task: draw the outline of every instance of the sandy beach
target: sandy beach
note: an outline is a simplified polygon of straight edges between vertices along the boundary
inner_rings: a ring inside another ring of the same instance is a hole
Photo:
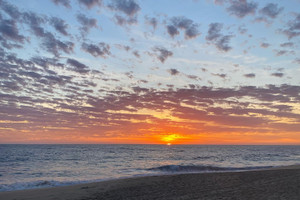
[[[51,188],[18,191],[4,192],[0,193],[0,200],[18,200],[22,199],[31,200],[44,200],[91,199],[95,200],[99,199],[135,199],[139,200],[144,199],[185,199],[189,200],[194,199],[275,199],[288,199],[286,200],[300,199],[300,166],[292,166],[288,167],[275,168],[270,170],[265,170],[238,172],[190,174],[168,175],[122,179],[93,183]]]

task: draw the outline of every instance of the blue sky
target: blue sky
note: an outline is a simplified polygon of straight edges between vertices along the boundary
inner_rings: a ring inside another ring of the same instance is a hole
[[[280,119],[283,114],[269,114],[268,131],[284,134],[272,125],[285,122],[293,123],[293,132],[299,125],[299,106],[296,101],[299,96],[300,55],[299,51],[300,37],[300,2],[296,0],[282,1],[214,0],[164,0],[160,1],[140,0],[48,0],[8,1],[0,0],[1,83],[0,92],[4,98],[0,100],[2,133],[2,140],[8,142],[15,141],[24,142],[33,140],[42,141],[51,141],[50,130],[67,137],[71,133],[65,130],[77,130],[73,141],[82,141],[79,136],[85,126],[90,128],[87,138],[97,134],[96,141],[101,142],[110,135],[113,139],[119,135],[127,136],[118,128],[125,117],[133,118],[146,117],[157,119],[156,112],[165,112],[168,108],[170,112],[169,119],[165,118],[166,122],[154,122],[157,124],[167,124],[172,127],[178,107],[188,107],[197,110],[204,110],[209,115],[215,115],[208,108],[234,109],[229,101],[233,99],[240,104],[246,103],[254,108],[260,107],[266,111],[275,111],[270,107],[279,105],[288,107],[285,118]],[[154,95],[157,99],[163,99],[162,92],[169,92],[176,96],[184,89],[190,92],[203,93],[208,87],[210,92],[238,91],[242,93],[247,88],[251,95],[225,97],[221,99],[207,98],[215,103],[209,106],[195,105],[199,100],[188,94],[182,102],[164,109],[155,106],[158,102],[152,104],[151,112],[143,113],[147,102],[143,102],[147,95]],[[149,137],[156,132],[145,132],[135,126],[136,122],[127,120],[132,126],[131,133],[137,137]],[[199,121],[190,127],[195,131],[200,123],[221,125],[216,119],[204,120],[200,117]],[[250,111],[239,117],[261,117],[257,112]],[[131,95],[136,95],[135,104],[126,102]],[[33,133],[31,139],[19,133],[23,131]],[[289,101],[276,99],[278,95],[289,96]],[[267,90],[271,93],[263,99],[261,92]],[[57,116],[57,120],[48,120],[45,115]],[[228,130],[228,134],[238,131],[245,132],[249,129],[242,130]],[[119,115],[114,115],[111,109],[119,110]],[[104,109],[95,108],[101,101]],[[19,121],[29,123],[21,128]],[[238,114],[226,113],[223,118]],[[182,134],[198,135],[197,131]],[[16,140],[7,135],[14,132]],[[71,121],[76,117],[76,127]],[[164,129],[162,134],[169,134]],[[285,90],[292,93],[283,94]],[[266,131],[258,130],[261,134]],[[26,117],[23,112],[29,113]],[[277,92],[274,87],[282,92]]]

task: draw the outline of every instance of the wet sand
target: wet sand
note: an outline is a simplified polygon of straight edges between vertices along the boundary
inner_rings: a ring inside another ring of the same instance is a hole
[[[248,199],[261,199],[265,200],[270,199],[275,199],[300,200],[300,166],[291,166],[266,170],[239,172],[213,173],[169,175],[122,179],[93,183],[51,188],[18,191],[4,192],[0,192],[0,200],[17,200],[21,199],[32,200],[46,200],[87,199],[97,200],[108,199],[131,199],[135,200],[152,199],[166,199],[170,200],[177,199],[183,200],[202,199],[235,199],[239,200]]]

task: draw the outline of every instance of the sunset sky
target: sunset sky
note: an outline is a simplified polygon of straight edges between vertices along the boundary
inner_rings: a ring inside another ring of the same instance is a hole
[[[0,143],[89,143],[202,144],[300,144],[300,0],[275,1],[263,0],[113,0],[0,0]]]

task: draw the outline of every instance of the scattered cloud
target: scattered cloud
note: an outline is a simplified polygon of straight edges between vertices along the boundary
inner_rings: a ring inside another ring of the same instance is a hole
[[[109,5],[110,8],[114,10],[119,11],[125,14],[130,17],[132,17],[138,13],[141,8],[140,7],[134,0],[116,0],[112,2],[113,3]]]
[[[90,54],[95,57],[101,57],[105,58],[112,53],[110,51],[110,46],[107,44],[103,42],[99,42],[101,43],[98,43],[98,45],[85,43],[82,44],[82,49]]]
[[[212,23],[209,25],[209,29],[206,38],[207,41],[212,42],[213,42],[218,49],[225,52],[229,51],[232,47],[229,46],[229,43],[232,36],[230,35],[224,35],[221,33],[222,27],[223,29],[223,24],[219,23]]]
[[[71,8],[70,1],[68,0],[53,0],[51,1],[57,5],[62,5],[66,7],[67,8]]]
[[[51,23],[58,32],[66,36],[68,35],[67,30],[68,26],[65,21],[61,19],[56,17],[52,17],[50,23],[51,21]]]
[[[255,13],[258,5],[254,2],[249,2],[246,0],[232,0],[231,2],[230,0],[230,5],[227,9],[228,11],[231,15],[235,15],[236,17],[243,18],[248,15],[253,14]]]
[[[274,19],[275,18],[283,11],[283,7],[281,7],[279,8],[277,4],[272,3],[268,3],[267,5],[260,10],[260,13],[263,15]]]
[[[280,30],[290,39],[291,39],[295,37],[298,37],[300,34],[300,14],[297,14],[297,15],[294,20],[290,20],[288,23],[288,28],[283,30]]]
[[[249,74],[244,74],[244,77],[249,78],[255,78],[256,75],[253,73],[247,73]]]
[[[80,29],[83,35],[88,33],[89,32],[91,28],[97,28],[97,19],[93,18],[88,18],[86,15],[82,14],[78,14],[77,17],[78,22],[83,26]]]
[[[176,69],[172,68],[167,71],[172,75],[178,75],[180,72]]]
[[[74,59],[67,59],[67,64],[68,64],[73,68],[70,68],[76,72],[84,74],[89,72],[90,71],[88,66],[87,66],[80,62]]]
[[[168,34],[172,37],[174,37],[180,33],[179,30],[184,30],[184,33],[185,39],[190,39],[195,38],[200,35],[200,31],[198,29],[199,25],[198,24],[193,22],[194,21],[185,17],[181,16],[182,17],[173,17],[170,19],[170,23],[167,26],[167,30]]]
[[[89,9],[93,8],[95,6],[101,6],[102,4],[102,0],[78,0],[78,2],[82,5],[83,5]]]
[[[270,75],[281,78],[282,77],[284,76],[284,73],[278,72],[274,73],[273,73]]]
[[[167,58],[172,56],[173,54],[174,53],[170,51],[163,47],[156,47],[152,50],[157,53],[155,54],[158,59],[163,63],[165,62]]]
[[[263,48],[267,48],[271,45],[268,43],[264,42],[259,45]]]

